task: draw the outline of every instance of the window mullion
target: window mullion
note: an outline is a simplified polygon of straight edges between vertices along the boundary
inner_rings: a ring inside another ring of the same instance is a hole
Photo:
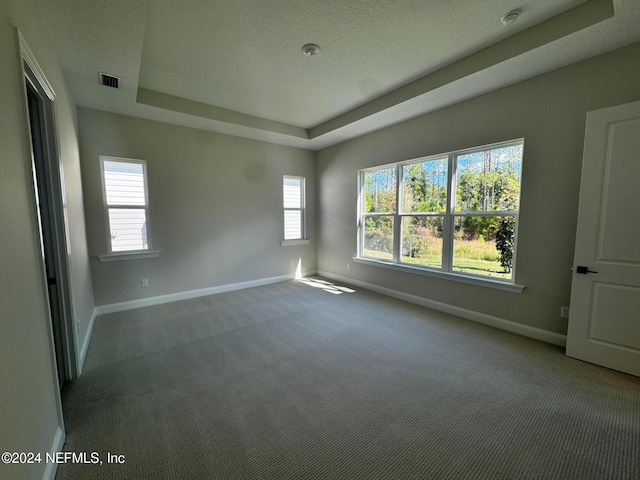
[[[357,230],[358,234],[357,243],[357,256],[360,257],[364,256],[364,201],[363,197],[364,181],[364,172],[360,172],[358,179],[358,201],[357,224]]]
[[[495,211],[488,210],[483,211],[457,211],[455,216],[469,216],[484,217],[488,217],[513,216],[518,214],[518,211],[508,210],[509,211],[499,210],[493,210]]]
[[[400,212],[402,207],[401,203],[402,181],[402,165],[396,165],[396,207],[394,215],[394,225],[393,260],[395,263],[399,263],[401,256],[401,221]]]
[[[455,226],[454,218],[456,183],[456,163],[454,154],[448,154],[448,161],[447,196],[447,204],[444,222],[445,226],[443,234],[443,246],[442,265],[443,271],[452,272],[453,256],[454,224]]]
[[[306,179],[303,177],[301,180],[301,194],[300,203],[301,207],[300,209],[301,221],[301,238],[304,239],[308,238],[307,233],[306,207]]]
[[[124,204],[107,204],[107,208],[110,209],[148,209],[148,205],[144,205]]]

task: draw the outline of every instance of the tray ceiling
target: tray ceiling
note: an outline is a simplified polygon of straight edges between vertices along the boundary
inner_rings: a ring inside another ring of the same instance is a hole
[[[81,106],[312,149],[318,149],[515,82],[640,40],[640,2],[633,0],[532,0],[521,2],[510,0],[464,0],[445,2],[438,0],[320,0],[314,1],[260,0],[109,0],[35,0],[60,58],[75,101]],[[123,87],[117,91],[99,85],[98,71],[120,76]],[[522,14],[516,23],[504,26],[499,19],[516,8]],[[320,45],[319,55],[305,57],[300,49],[306,42]]]

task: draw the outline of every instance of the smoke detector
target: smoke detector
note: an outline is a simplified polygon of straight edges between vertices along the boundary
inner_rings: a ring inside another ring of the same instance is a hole
[[[514,10],[504,15],[501,19],[502,24],[506,26],[515,23],[518,19],[520,15],[520,11],[516,10]]]

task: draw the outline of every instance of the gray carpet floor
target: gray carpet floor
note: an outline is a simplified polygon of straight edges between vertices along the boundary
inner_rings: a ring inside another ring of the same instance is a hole
[[[365,291],[315,279],[306,283],[294,281],[102,316],[97,319],[83,376],[65,389],[63,401],[67,440],[65,451],[100,453],[104,465],[60,464],[56,479],[363,479],[640,479],[640,379],[564,357],[562,349]],[[107,452],[124,456],[125,464],[106,464]]]

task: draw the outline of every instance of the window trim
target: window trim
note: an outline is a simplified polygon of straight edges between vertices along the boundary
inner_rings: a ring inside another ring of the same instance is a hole
[[[524,148],[525,138],[518,138],[511,140],[457,150],[370,167],[358,170],[357,227],[357,253],[353,260],[358,263],[373,265],[392,269],[490,287],[521,293],[526,286],[516,284],[516,264],[519,230],[520,204],[517,211],[485,211],[477,212],[455,211],[457,184],[457,158],[465,154],[520,145]],[[476,274],[453,271],[453,258],[455,218],[463,216],[515,216],[515,232],[511,279],[505,279]],[[444,212],[404,212],[402,195],[403,187],[403,167],[407,165],[447,158],[447,204]],[[442,268],[422,266],[402,262],[401,247],[402,235],[402,218],[415,216],[443,216],[446,227],[443,233]],[[396,183],[395,212],[364,212],[364,176],[366,172],[381,170],[387,168],[396,168]],[[366,217],[391,216],[393,220],[393,261],[363,255],[365,230],[363,227]]]
[[[424,276],[484,287],[515,293],[522,293],[526,286],[521,284],[512,283],[503,281],[490,277],[473,276],[462,273],[452,272],[445,272],[404,263],[398,264],[388,261],[366,257],[351,257],[354,263],[362,264]]]
[[[142,251],[126,251],[121,253],[119,252],[114,253],[105,255],[99,255],[98,258],[101,263],[117,261],[132,260],[150,258],[154,258],[158,257],[161,253],[161,251],[155,250],[144,250]]]
[[[103,206],[103,210],[105,217],[105,234],[107,242],[107,255],[99,255],[99,260],[103,262],[147,258],[157,257],[161,251],[153,250],[152,245],[150,222],[149,193],[147,171],[147,162],[144,160],[110,156],[99,155],[102,190]],[[137,205],[118,205],[110,206],[107,201],[105,173],[104,165],[105,161],[115,162],[140,164],[143,168],[143,175],[145,199],[145,203],[144,207]],[[147,239],[147,249],[113,251],[111,233],[111,227],[109,219],[109,208],[128,209],[140,209],[144,208]]]
[[[307,237],[306,200],[306,179],[304,176],[284,175],[282,177],[282,189],[283,198],[282,202],[283,214],[282,218],[283,220],[283,226],[282,230],[283,236],[283,240],[279,243],[283,246],[301,245],[310,243]],[[300,181],[300,208],[289,208],[284,206],[284,183],[285,179],[294,179]],[[300,238],[285,239],[285,213],[288,211],[296,211],[300,212],[301,220],[301,234]]]

